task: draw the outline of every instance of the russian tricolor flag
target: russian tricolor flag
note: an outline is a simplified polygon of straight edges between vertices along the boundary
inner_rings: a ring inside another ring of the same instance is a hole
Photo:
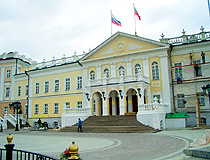
[[[113,15],[112,13],[111,16],[112,23],[116,24],[118,26],[122,26],[120,21],[117,20]]]

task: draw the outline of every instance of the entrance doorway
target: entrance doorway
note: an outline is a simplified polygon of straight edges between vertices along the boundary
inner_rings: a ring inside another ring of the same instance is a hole
[[[138,102],[137,97],[138,99],[137,92],[133,89],[129,89],[127,92],[126,100],[127,108],[127,113],[138,112]]]
[[[103,114],[103,109],[102,96],[100,92],[97,92],[93,94],[93,100],[92,103],[93,101],[92,106],[93,115],[100,116],[104,115]]]
[[[109,114],[112,115],[119,115],[120,113],[119,105],[119,101],[118,92],[116,91],[111,91],[109,95]]]

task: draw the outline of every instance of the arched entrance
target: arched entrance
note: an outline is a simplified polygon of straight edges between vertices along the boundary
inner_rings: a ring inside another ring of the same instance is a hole
[[[92,103],[92,109],[93,115],[100,116],[104,115],[103,114],[103,107],[102,98],[102,94],[100,92],[96,92],[93,94]]]
[[[138,112],[138,102],[137,97],[138,99],[136,90],[132,89],[129,89],[127,92],[126,100],[127,106],[126,104],[127,108],[127,113],[137,112],[136,113]]]
[[[109,95],[109,114],[112,115],[119,115],[120,114],[119,101],[119,95],[117,91],[114,90],[110,92]]]

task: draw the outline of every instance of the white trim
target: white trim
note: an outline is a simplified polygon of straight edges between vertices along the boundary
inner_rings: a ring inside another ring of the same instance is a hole
[[[150,65],[151,69],[151,80],[153,81],[157,80],[160,80],[160,63],[156,60],[153,60]],[[157,62],[158,66],[159,78],[159,79],[153,79],[153,71],[152,64],[153,62]]]
[[[54,81],[54,86],[53,91],[54,93],[58,93],[60,90],[60,79],[54,79],[53,83]],[[57,81],[58,80],[58,91],[54,90],[56,89],[55,86],[56,88],[55,84],[56,86],[55,81]]]

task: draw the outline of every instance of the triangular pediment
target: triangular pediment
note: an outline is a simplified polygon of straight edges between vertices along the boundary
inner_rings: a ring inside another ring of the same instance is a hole
[[[86,61],[98,59],[102,59],[115,56],[122,56],[126,54],[138,52],[143,52],[148,50],[152,50],[162,48],[167,46],[169,45],[165,44],[152,40],[136,36],[127,34],[121,32],[117,32],[116,34],[112,36],[108,39],[93,50],[86,55],[86,56],[82,58],[82,61]]]

